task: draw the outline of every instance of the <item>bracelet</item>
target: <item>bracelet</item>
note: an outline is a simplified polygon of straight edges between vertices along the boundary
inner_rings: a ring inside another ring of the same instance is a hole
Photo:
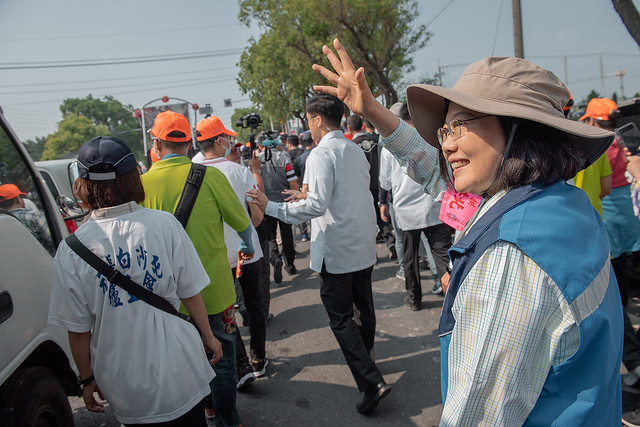
[[[83,388],[92,383],[95,379],[93,371],[89,377],[85,379],[81,379],[79,375],[78,377],[79,383],[82,388],[83,386]]]

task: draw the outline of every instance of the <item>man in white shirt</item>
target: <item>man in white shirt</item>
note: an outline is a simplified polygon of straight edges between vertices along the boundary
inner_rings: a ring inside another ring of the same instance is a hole
[[[310,268],[320,274],[321,298],[329,317],[331,327],[360,391],[364,393],[364,398],[357,406],[357,410],[362,413],[371,411],[391,389],[386,383],[370,355],[373,349],[376,323],[371,286],[371,273],[376,260],[376,219],[369,187],[369,165],[362,150],[345,138],[339,126],[344,110],[343,103],[333,96],[319,94],[307,101],[306,117],[313,139],[321,141],[309,155],[306,166],[307,198],[293,203],[275,203],[268,200],[265,195],[256,190],[246,192],[265,213],[285,222],[297,224],[310,219],[311,225]],[[359,310],[362,326],[358,328],[353,319],[353,305]]]
[[[448,280],[447,268],[449,263],[448,250],[451,246],[453,229],[442,222],[439,218],[441,203],[435,202],[431,196],[425,193],[421,185],[414,181],[404,173],[399,163],[387,149],[383,149],[381,157],[380,186],[387,191],[392,190],[396,220],[399,230],[395,231],[402,234],[403,246],[403,264],[405,275],[405,284],[407,292],[405,303],[413,312],[421,309],[422,291],[419,267],[419,246],[422,233],[427,237],[429,247],[432,252],[437,272],[437,277],[433,292],[438,293],[442,292],[442,286],[439,282],[443,277]],[[397,116],[413,127],[406,103],[402,103]]]

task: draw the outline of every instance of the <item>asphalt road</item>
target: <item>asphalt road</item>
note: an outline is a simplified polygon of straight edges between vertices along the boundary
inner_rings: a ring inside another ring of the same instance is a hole
[[[362,398],[328,325],[328,319],[320,300],[318,275],[309,269],[309,243],[296,240],[298,255],[295,263],[300,273],[292,277],[284,273],[284,281],[279,286],[272,282],[271,295],[271,311],[274,315],[267,328],[267,356],[270,361],[266,376],[255,381],[246,392],[238,393],[237,407],[244,427],[259,427],[301,425],[308,427],[331,425],[346,426],[436,426],[442,409],[439,386],[439,348],[437,325],[443,298],[431,294],[432,282],[428,271],[422,271],[423,298],[422,311],[414,312],[404,305],[404,282],[395,277],[397,263],[388,260],[388,252],[384,246],[376,248],[380,259],[373,272],[373,288],[377,319],[375,354],[376,362],[387,382],[393,386],[393,390],[370,415],[360,415],[354,405]],[[71,398],[75,421],[78,427],[119,425],[107,405],[105,414],[87,413],[80,398]],[[241,331],[248,346],[248,328],[242,326]]]

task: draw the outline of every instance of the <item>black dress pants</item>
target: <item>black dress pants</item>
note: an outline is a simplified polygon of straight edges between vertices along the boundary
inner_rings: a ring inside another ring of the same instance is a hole
[[[241,286],[244,298],[244,303],[249,321],[251,358],[256,359],[264,359],[265,353],[266,328],[260,288],[261,260],[242,266],[242,275],[238,280]],[[241,364],[247,362],[247,354],[240,334],[239,327],[236,330],[236,361]],[[236,268],[232,269],[233,276],[235,278]]]
[[[451,234],[451,227],[445,224],[439,224],[428,228],[407,231],[403,230],[405,285],[407,292],[414,302],[420,303],[422,298],[422,292],[419,265],[419,252],[420,234],[424,232],[428,240],[436,266],[439,280],[446,272],[449,261],[449,257],[447,252],[452,243]]]
[[[356,382],[360,392],[371,390],[383,381],[383,377],[370,356],[370,351],[373,349],[376,323],[371,284],[371,277],[373,266],[355,272],[340,274],[333,274],[328,272],[323,264],[322,270],[320,274],[321,294],[321,299],[329,318],[329,324]],[[353,319],[353,308],[354,304],[360,313],[360,319],[362,326],[357,326]]]
[[[266,224],[269,234],[269,259],[273,266],[273,260],[275,256],[280,256],[280,253],[276,239],[277,228],[279,225],[282,242],[282,250],[284,257],[283,262],[288,266],[293,266],[295,258],[295,251],[291,224],[287,224],[274,217],[265,214],[264,219],[264,223]]]

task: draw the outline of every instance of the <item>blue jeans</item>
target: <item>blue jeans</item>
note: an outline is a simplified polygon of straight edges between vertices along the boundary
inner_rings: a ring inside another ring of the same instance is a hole
[[[205,399],[205,406],[215,408],[215,425],[218,427],[225,427],[230,426],[237,427],[240,423],[240,418],[236,408],[237,378],[237,369],[236,362],[235,341],[236,337],[234,328],[233,333],[226,333],[223,318],[223,313],[219,313],[215,315],[209,315],[208,318],[214,336],[221,342],[222,346],[223,357],[218,363],[213,366],[216,376],[210,384],[212,394]]]

